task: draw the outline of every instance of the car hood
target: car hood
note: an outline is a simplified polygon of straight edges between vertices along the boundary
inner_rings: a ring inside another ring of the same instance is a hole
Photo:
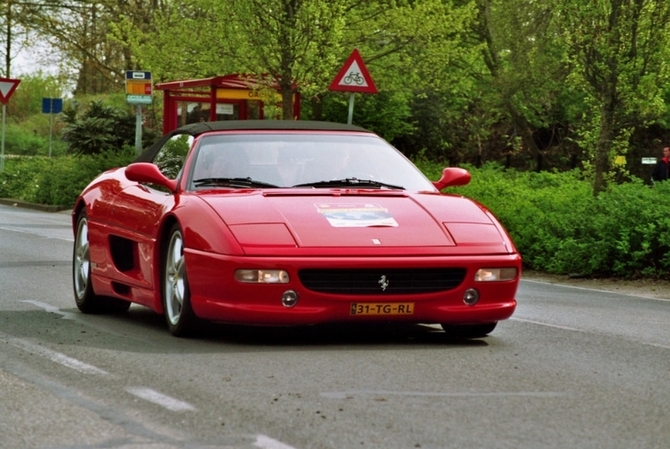
[[[283,190],[225,194],[203,194],[198,196],[215,210],[247,254],[275,253],[282,248],[317,249],[322,252],[328,248],[336,249],[339,254],[451,254],[509,254],[515,251],[505,232],[488,210],[475,202],[463,197],[428,193],[413,193],[393,191],[354,192],[346,191],[305,191],[301,193]]]

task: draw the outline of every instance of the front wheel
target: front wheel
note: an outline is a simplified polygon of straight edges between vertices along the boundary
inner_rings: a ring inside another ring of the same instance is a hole
[[[85,209],[78,214],[76,231],[73,252],[73,263],[72,267],[73,281],[73,287],[76,304],[80,311],[84,313],[122,313],[128,310],[132,303],[116,298],[102,297],[95,294],[92,286],[91,277],[90,246],[88,236],[88,218]]]
[[[494,330],[497,325],[497,321],[492,323],[473,325],[459,325],[442,323],[441,325],[448,337],[457,338],[478,338],[485,337]]]
[[[163,282],[163,306],[169,332],[174,336],[183,337],[192,334],[199,321],[192,310],[190,300],[190,291],[187,278],[185,264],[183,235],[179,225],[175,223],[170,231],[167,247],[164,258],[162,278]]]

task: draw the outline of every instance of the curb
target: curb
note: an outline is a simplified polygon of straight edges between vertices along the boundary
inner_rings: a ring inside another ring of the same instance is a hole
[[[18,207],[35,210],[46,212],[59,212],[68,210],[72,209],[69,207],[48,205],[38,204],[26,202],[26,201],[8,198],[0,198],[0,205],[12,206],[13,207]]]

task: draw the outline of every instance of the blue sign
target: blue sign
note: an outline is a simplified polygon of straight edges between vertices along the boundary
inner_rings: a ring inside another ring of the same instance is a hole
[[[145,71],[126,71],[126,79],[129,80],[151,80],[152,76],[151,72]]]
[[[49,114],[57,114],[62,112],[63,102],[61,98],[43,98],[42,103],[42,112]]]

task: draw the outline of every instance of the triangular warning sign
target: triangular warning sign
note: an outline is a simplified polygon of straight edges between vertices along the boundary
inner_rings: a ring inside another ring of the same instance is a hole
[[[344,91],[370,93],[377,93],[377,89],[357,49],[354,49],[349,57],[331,84],[328,90],[339,91]]]
[[[0,101],[4,104],[6,104],[20,82],[21,80],[4,78],[0,78]]]

